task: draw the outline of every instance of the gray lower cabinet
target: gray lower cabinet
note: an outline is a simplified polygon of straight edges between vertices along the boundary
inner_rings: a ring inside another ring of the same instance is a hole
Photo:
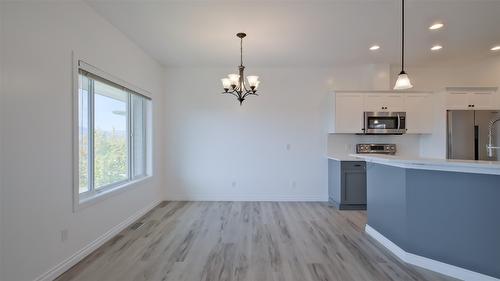
[[[366,163],[363,161],[340,161],[329,159],[328,170],[329,202],[340,210],[365,210],[366,208],[367,197],[366,172]]]

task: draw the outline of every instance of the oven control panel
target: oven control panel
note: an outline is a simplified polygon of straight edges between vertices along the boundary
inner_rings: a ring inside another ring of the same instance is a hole
[[[371,153],[378,154],[388,154],[392,155],[396,154],[396,144],[357,144],[356,147],[356,153],[363,154],[367,154]]]

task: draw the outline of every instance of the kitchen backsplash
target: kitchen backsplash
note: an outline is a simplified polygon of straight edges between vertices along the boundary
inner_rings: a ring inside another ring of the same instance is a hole
[[[385,136],[369,135],[333,134],[328,134],[327,151],[330,155],[335,153],[344,154],[355,153],[355,145],[359,143],[393,143],[397,145],[397,155],[404,156],[419,157],[420,153],[420,135],[383,135]]]

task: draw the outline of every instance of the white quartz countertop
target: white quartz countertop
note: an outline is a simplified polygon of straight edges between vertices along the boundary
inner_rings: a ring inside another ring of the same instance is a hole
[[[348,156],[358,160],[350,160],[353,161],[358,161],[363,160],[370,162],[393,166],[405,168],[431,170],[457,172],[474,173],[483,174],[500,175],[500,161],[486,161],[464,160],[435,159],[433,158],[416,158],[386,155],[360,154],[350,154]]]
[[[348,153],[329,153],[328,156],[329,159],[340,161],[365,161],[362,159],[358,158],[354,156],[352,156]]]

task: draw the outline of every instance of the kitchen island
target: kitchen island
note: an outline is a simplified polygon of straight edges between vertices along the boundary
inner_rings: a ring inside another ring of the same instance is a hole
[[[500,280],[500,162],[424,159],[404,159],[393,156],[350,155],[366,161],[368,222],[366,226],[366,232],[404,261],[432,270],[464,280]]]

